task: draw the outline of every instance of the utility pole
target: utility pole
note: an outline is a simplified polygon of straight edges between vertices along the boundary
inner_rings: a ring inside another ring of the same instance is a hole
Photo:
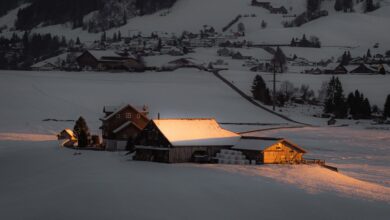
[[[277,110],[276,109],[276,63],[274,60],[273,80],[273,102],[272,100],[273,104],[273,111]]]

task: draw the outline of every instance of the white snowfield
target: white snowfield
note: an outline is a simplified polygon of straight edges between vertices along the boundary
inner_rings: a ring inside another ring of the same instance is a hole
[[[389,200],[388,188],[356,180],[321,168],[311,167],[292,167],[270,166],[266,167],[215,165],[167,164],[129,161],[129,157],[116,153],[83,151],[81,155],[74,156],[72,150],[57,147],[56,142],[10,142],[0,141],[0,156],[1,161],[0,172],[2,179],[0,183],[0,218],[9,220],[18,219],[140,219],[262,219],[370,219],[387,220],[390,214],[388,199]]]
[[[103,107],[107,105],[116,105],[131,104],[137,106],[147,105],[150,111],[149,118],[156,119],[159,113],[162,118],[214,118],[219,122],[269,123],[278,125],[283,124],[292,124],[287,121],[254,106],[236,93],[210,73],[193,69],[183,69],[167,73],[162,72],[128,73],[60,72],[34,72],[0,71],[0,102],[6,105],[0,109],[0,132],[50,133],[54,134],[66,127],[73,127],[73,122],[44,122],[43,119],[73,120],[82,115],[86,119],[92,130],[96,133],[101,124],[100,119],[103,115]]]

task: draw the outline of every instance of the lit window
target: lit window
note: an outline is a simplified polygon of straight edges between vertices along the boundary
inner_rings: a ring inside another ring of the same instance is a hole
[[[131,119],[132,118],[132,114],[130,113],[126,113],[126,119]]]

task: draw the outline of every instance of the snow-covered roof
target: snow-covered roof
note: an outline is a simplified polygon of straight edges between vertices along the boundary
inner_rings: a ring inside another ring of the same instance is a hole
[[[56,65],[52,63],[45,60],[45,61],[40,62],[36,63],[30,67],[33,68],[38,68],[49,67],[53,67],[53,68],[57,67]]]
[[[103,60],[107,58],[126,58],[123,56],[119,55],[116,51],[112,50],[89,50],[88,52],[98,60]],[[127,57],[130,58],[135,58],[133,57]]]
[[[344,66],[347,70],[349,72],[353,71],[354,70],[359,66],[356,65],[348,65]]]
[[[104,112],[108,113],[112,113],[117,111],[117,110],[122,108],[128,105],[129,104],[123,104],[119,106],[104,106]],[[141,112],[145,112],[146,110],[144,109],[148,107],[145,106],[131,106],[134,108],[138,111]]]
[[[103,120],[107,120],[111,118],[121,111],[122,110],[127,107],[130,107],[141,113],[144,112],[145,112],[144,107],[135,107],[128,104],[125,104],[121,106],[105,106],[104,108],[104,112],[108,113],[112,113],[111,114],[101,119]]]
[[[241,138],[233,148],[233,149],[242,150],[252,150],[261,151],[277,143],[284,139],[274,138],[266,138],[262,139],[258,138],[254,139],[246,138]]]
[[[215,119],[160,119],[158,120],[153,120],[154,123],[163,134],[173,146],[232,146],[240,139],[240,135],[222,128],[220,126]]]

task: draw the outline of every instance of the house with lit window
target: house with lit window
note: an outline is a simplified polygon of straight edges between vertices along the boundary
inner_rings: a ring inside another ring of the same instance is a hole
[[[134,107],[128,104],[121,106],[105,106],[103,110],[104,117],[100,119],[102,122],[101,131],[102,129],[103,144],[106,150],[115,151],[126,150],[127,146],[132,143],[134,139],[145,127],[149,123],[148,114],[148,110],[147,106],[138,107]]]

